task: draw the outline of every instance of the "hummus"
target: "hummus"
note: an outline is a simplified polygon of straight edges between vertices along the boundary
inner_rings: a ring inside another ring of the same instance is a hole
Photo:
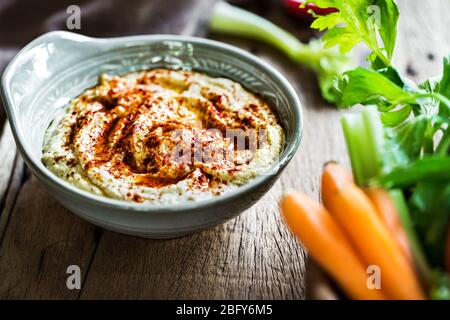
[[[258,97],[244,89],[241,85],[228,79],[211,77],[201,73],[163,69],[156,69],[111,77],[102,74],[98,85],[86,91],[70,103],[65,112],[52,121],[45,134],[42,159],[45,166],[58,176],[81,189],[96,194],[112,198],[137,202],[149,202],[157,204],[171,204],[213,197],[237,188],[257,176],[265,173],[278,159],[284,145],[284,133],[270,107]]]

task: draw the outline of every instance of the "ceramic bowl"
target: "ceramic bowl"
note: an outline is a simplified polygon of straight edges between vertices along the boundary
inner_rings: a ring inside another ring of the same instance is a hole
[[[293,156],[299,146],[302,129],[302,119],[301,104],[292,87],[280,73],[260,59],[238,48],[219,42],[199,38],[169,35],[149,35],[102,39],[91,38],[68,32],[58,31],[45,34],[33,41],[20,51],[7,67],[2,77],[1,94],[18,149],[31,171],[60,203],[79,216],[101,227],[123,233],[152,238],[166,238],[180,236],[222,223],[236,216],[251,206],[268,191]],[[40,160],[44,133],[50,122],[67,103],[86,89],[97,84],[99,73],[120,74],[132,71],[162,67],[201,71],[213,76],[227,77],[240,83],[249,90],[262,96],[276,110],[286,134],[286,144],[278,162],[265,174],[235,190],[212,199],[175,205],[157,205],[133,203],[98,196],[81,190],[62,180],[47,169]]]

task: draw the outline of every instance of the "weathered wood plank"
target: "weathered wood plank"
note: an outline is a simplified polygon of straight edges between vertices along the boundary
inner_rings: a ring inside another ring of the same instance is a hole
[[[399,2],[401,14],[399,24],[398,42],[397,51],[394,59],[397,66],[399,66],[400,70],[416,81],[422,81],[430,77],[441,75],[442,69],[442,57],[450,55],[450,33],[448,30],[450,19],[449,15],[450,9],[450,2],[445,0],[431,1],[427,1],[425,6],[409,1],[404,0]]]
[[[2,123],[0,118],[0,158],[1,156],[0,165],[0,213],[3,206],[10,181],[14,165],[14,161],[16,153],[16,149],[14,141],[9,124],[4,122]],[[0,108],[2,107],[0,103]]]
[[[12,209],[15,205],[16,199],[20,191],[23,184],[24,179],[26,172],[25,168],[24,163],[19,156],[16,156],[12,164],[15,169],[13,169],[7,181],[8,183],[8,187],[5,191],[3,196],[2,203],[0,211],[0,245],[1,245],[6,228],[8,224]]]
[[[9,184],[0,221],[0,281],[0,298],[161,298],[176,298],[181,299],[212,298],[297,299],[305,297],[305,253],[285,228],[278,213],[277,202],[283,191],[291,188],[300,189],[318,199],[320,173],[324,162],[332,159],[348,164],[345,147],[339,121],[341,113],[322,101],[313,76],[310,72],[287,61],[285,57],[264,45],[227,38],[218,38],[254,52],[280,70],[294,86],[304,105],[305,124],[302,144],[299,152],[270,192],[255,206],[236,219],[221,226],[179,239],[160,241],[140,239],[100,230],[79,219],[58,204],[36,179],[25,173],[22,160],[18,159],[11,182],[6,185],[4,176],[0,176],[0,192]],[[404,71],[410,61],[417,72],[415,80],[439,73],[441,56],[450,52],[450,34],[445,29],[450,21],[446,14],[450,6],[446,0],[429,2],[426,10],[404,0],[400,1],[402,14],[398,48],[396,62]],[[137,33],[150,32],[190,33],[199,31],[193,16],[200,20],[206,0],[180,1],[178,10],[165,10],[159,1],[149,2],[141,23],[132,31]],[[310,32],[288,20],[268,3],[254,8],[284,26],[296,30],[299,37],[306,37]],[[66,267],[71,264],[80,265],[84,280],[81,292],[66,290]],[[0,145],[0,150],[10,150],[11,138],[3,133]],[[8,153],[9,164],[0,163],[0,175],[10,170],[13,153]],[[433,53],[435,59],[430,59],[428,53]],[[62,22],[55,18],[54,25]]]
[[[162,241],[149,240],[126,237],[110,232],[105,233],[90,271],[81,296],[85,299],[99,297],[105,298],[190,299],[245,299],[249,298],[258,299],[270,297],[277,298],[294,298],[303,296],[301,281],[304,265],[293,260],[302,261],[302,253],[299,247],[289,240],[285,228],[280,228],[279,218],[274,209],[275,204],[274,193],[270,192],[256,207],[224,225],[184,238]],[[273,204],[267,207],[268,202]]]
[[[98,236],[95,227],[81,220],[58,204],[39,182],[32,175],[23,176],[23,165],[19,164],[16,168],[17,174],[14,185],[21,186],[19,196],[13,204],[9,204],[5,208],[11,212],[0,249],[0,274],[5,275],[0,282],[0,297],[4,299],[55,298],[74,298],[78,297],[78,291],[68,290],[66,286],[66,271],[68,266],[75,264],[86,270],[96,246]]]

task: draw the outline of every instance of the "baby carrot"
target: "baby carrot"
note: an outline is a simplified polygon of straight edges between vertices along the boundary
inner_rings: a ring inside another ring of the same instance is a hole
[[[382,291],[378,289],[369,289],[367,285],[367,276],[366,271],[362,263],[353,249],[350,243],[332,216],[328,213],[324,207],[310,199],[305,195],[301,193],[291,193],[284,196],[281,202],[281,207],[284,218],[287,224],[296,236],[300,240],[317,263],[333,277],[349,296],[355,299],[384,299],[385,297]]]
[[[335,163],[330,163],[325,166],[322,179],[322,198],[325,206],[336,219],[345,231],[357,249],[364,262],[369,265],[377,265],[381,271],[381,283],[383,291],[392,299],[423,299],[424,295],[413,270],[394,239],[377,215],[376,210],[364,192],[347,179],[342,179],[344,169]]]
[[[365,188],[364,191],[371,201],[375,208],[379,218],[391,233],[400,247],[403,253],[410,263],[413,263],[413,259],[410,248],[407,236],[405,231],[402,225],[396,208],[388,192],[381,188]]]

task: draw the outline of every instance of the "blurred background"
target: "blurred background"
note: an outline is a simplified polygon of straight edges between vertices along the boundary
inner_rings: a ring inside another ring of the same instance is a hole
[[[70,15],[67,11],[70,5],[77,5],[81,12],[81,28],[70,31],[90,36],[105,37],[152,33],[162,33],[206,36],[208,32],[206,26],[212,7],[216,0],[133,0],[129,1],[119,0],[42,0],[38,2],[31,0],[0,0],[0,72],[4,69],[7,63],[21,47],[40,35],[51,30],[68,30],[66,23]],[[304,39],[308,38],[311,32],[303,20],[295,18],[284,9],[281,0],[234,0],[229,2],[250,10],[273,21]]]

